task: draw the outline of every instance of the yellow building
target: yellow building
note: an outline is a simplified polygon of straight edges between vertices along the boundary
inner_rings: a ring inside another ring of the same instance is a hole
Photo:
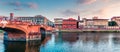
[[[86,19],[82,20],[85,22],[85,27],[90,28],[103,28],[107,26],[108,26],[108,19],[98,19],[98,17],[93,17],[93,19]]]
[[[97,17],[93,17],[94,26],[108,26],[108,19],[100,19]]]
[[[95,27],[99,28],[103,28],[107,26],[108,26],[108,19],[93,19],[94,28]]]

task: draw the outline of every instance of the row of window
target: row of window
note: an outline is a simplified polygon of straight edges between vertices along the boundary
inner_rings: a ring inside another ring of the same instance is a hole
[[[49,21],[47,23],[48,26],[54,27],[55,26],[53,22]]]
[[[29,17],[24,18],[24,17],[18,18],[18,20],[20,20],[20,21],[27,21],[27,22],[31,22],[35,24],[45,24],[49,26],[51,26],[54,27],[55,26],[54,23],[48,20],[47,21],[45,20],[45,18],[37,18],[37,17],[31,17],[31,18]],[[46,21],[46,22],[45,22]]]

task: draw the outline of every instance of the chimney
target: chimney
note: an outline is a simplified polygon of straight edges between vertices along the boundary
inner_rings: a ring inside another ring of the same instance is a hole
[[[13,20],[14,13],[10,13],[10,21]]]
[[[80,16],[78,16],[78,21],[80,21]]]

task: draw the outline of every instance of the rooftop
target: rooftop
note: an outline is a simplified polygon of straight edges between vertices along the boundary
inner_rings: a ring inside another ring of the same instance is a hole
[[[62,20],[64,18],[54,18],[54,20]]]

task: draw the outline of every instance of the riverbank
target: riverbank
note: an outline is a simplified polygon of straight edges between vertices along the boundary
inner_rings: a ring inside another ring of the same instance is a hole
[[[77,30],[74,29],[70,30],[60,30],[55,32],[107,32],[110,33],[108,32],[112,33],[110,32],[120,33],[120,30]]]

